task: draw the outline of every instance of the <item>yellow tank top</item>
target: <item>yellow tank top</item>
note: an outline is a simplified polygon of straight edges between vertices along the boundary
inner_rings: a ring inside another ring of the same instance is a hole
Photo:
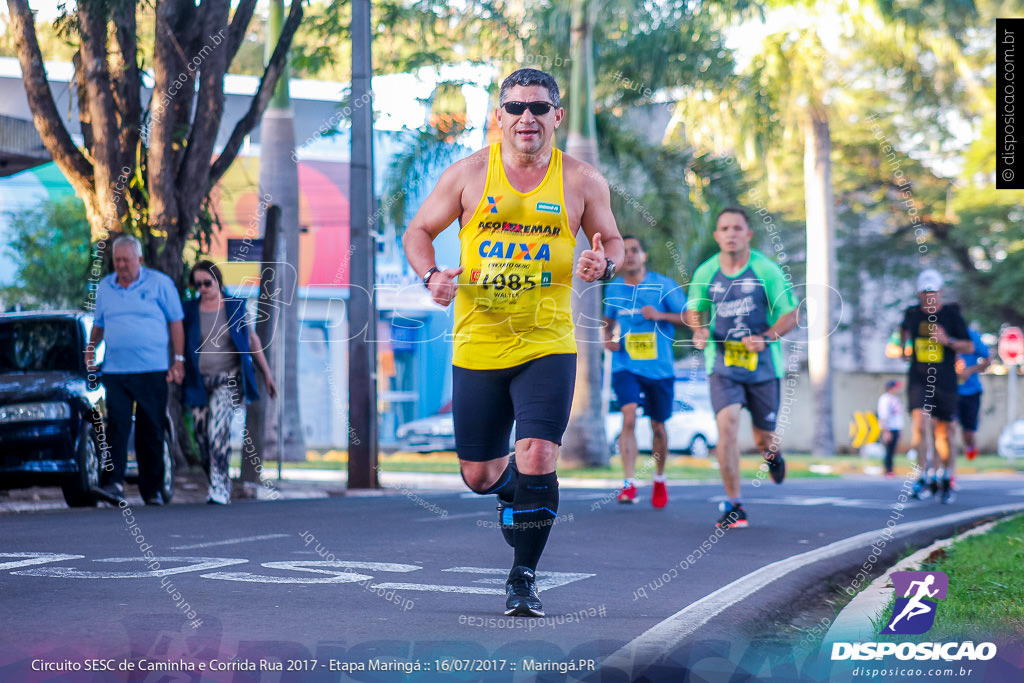
[[[512,367],[546,355],[576,352],[571,306],[573,257],[576,240],[569,227],[564,200],[561,151],[553,149],[547,172],[539,187],[528,193],[520,193],[511,186],[504,173],[499,142],[490,146],[487,180],[482,198],[472,217],[460,230],[462,273],[459,277],[454,312],[454,365],[469,369],[499,369]]]

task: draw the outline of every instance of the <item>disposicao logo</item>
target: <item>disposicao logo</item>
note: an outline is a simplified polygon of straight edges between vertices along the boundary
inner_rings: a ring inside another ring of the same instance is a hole
[[[939,601],[945,600],[949,583],[948,575],[940,571],[923,572],[905,571],[893,573],[891,577],[893,582],[896,597],[890,620],[881,633],[886,634],[918,635],[927,632],[933,625]]]
[[[917,635],[925,633],[933,626],[939,602],[946,599],[949,583],[949,577],[942,571],[921,572],[914,571],[894,572],[891,576],[895,594],[894,608],[880,634],[890,635]],[[836,642],[832,644],[831,660],[879,660],[887,656],[893,656],[901,660],[933,660],[954,661],[964,659],[972,661],[992,659],[997,653],[996,644],[989,642],[975,643],[971,641],[942,643],[934,642],[862,642],[858,643]]]

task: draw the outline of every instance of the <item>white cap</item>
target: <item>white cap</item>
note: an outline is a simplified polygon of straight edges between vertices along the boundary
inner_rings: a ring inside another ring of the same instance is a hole
[[[917,281],[917,292],[934,291],[938,291],[942,289],[944,285],[943,277],[936,269],[926,269],[919,274]]]

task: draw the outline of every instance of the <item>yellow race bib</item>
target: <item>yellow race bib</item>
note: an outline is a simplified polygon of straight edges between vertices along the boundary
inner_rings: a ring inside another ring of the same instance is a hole
[[[474,270],[472,274],[473,283],[476,287],[475,303],[478,310],[501,312],[526,312],[534,309],[538,306],[540,298],[539,293],[543,278],[542,263],[538,262],[497,259],[483,259],[480,270]]]
[[[731,366],[742,367],[752,372],[755,371],[758,365],[758,353],[749,351],[742,341],[724,341],[724,362],[726,366]]]
[[[629,357],[633,360],[657,360],[657,344],[655,331],[648,333],[627,333],[625,336],[625,349]]]
[[[944,356],[944,347],[930,338],[925,338],[917,337],[914,341],[915,353],[917,361],[921,363],[942,363]]]

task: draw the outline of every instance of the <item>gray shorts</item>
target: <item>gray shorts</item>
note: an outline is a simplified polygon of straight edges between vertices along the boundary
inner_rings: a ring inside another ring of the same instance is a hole
[[[736,381],[717,373],[712,373],[709,378],[710,395],[713,409],[716,414],[730,405],[738,404],[747,408],[751,415],[753,426],[765,431],[774,431],[781,399],[781,384],[778,378],[756,383],[744,383]]]

